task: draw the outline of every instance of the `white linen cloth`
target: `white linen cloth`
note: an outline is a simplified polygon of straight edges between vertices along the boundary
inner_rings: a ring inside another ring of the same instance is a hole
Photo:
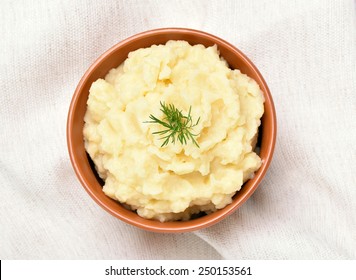
[[[356,259],[356,21],[355,2],[351,0],[253,1],[249,0],[229,1],[117,1],[57,0],[19,1],[2,0],[0,11],[0,90],[1,147],[0,157],[0,259]],[[278,120],[278,135],[274,159],[267,175],[253,196],[230,217],[214,226],[197,232],[180,234],[162,234],[147,232],[126,224],[102,210],[87,194],[78,181],[70,164],[66,143],[66,121],[68,109],[75,87],[86,70],[97,57],[117,42],[139,32],[160,27],[188,27],[212,33],[232,43],[244,52],[261,71],[270,88],[275,103]]]

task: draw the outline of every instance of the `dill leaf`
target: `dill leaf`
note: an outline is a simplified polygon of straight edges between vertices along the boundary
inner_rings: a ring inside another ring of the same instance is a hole
[[[145,123],[154,123],[162,125],[165,129],[151,133],[163,136],[160,139],[164,140],[161,146],[162,147],[166,145],[170,142],[174,144],[177,140],[184,146],[190,139],[194,145],[199,146],[195,138],[199,135],[192,133],[192,129],[200,122],[200,116],[194,124],[191,114],[191,105],[187,115],[183,115],[182,110],[177,109],[173,104],[165,104],[164,102],[160,102],[161,107],[160,109],[164,116],[161,120],[151,114],[149,117],[151,121],[145,121]]]

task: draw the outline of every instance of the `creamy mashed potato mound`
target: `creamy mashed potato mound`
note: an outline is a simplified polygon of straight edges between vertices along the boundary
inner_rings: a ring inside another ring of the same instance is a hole
[[[210,213],[222,208],[232,202],[232,198],[245,181],[253,177],[254,173],[261,165],[261,159],[254,151],[258,129],[264,110],[264,100],[262,92],[256,82],[238,70],[231,70],[224,59],[220,57],[216,46],[190,45],[184,41],[169,41],[164,45],[156,45],[131,52],[126,60],[117,68],[111,70],[104,79],[99,79],[92,84],[87,104],[87,111],[85,116],[84,137],[86,150],[95,164],[98,174],[105,182],[103,190],[106,195],[122,203],[145,218],[165,221],[190,219],[192,215],[201,212]],[[190,141],[184,146],[178,142],[161,147],[163,139],[151,132],[162,130],[163,126],[153,123],[148,123],[150,114],[162,119],[160,103],[172,104],[186,115],[190,107],[193,123],[200,117],[198,125],[193,128],[199,148]]]

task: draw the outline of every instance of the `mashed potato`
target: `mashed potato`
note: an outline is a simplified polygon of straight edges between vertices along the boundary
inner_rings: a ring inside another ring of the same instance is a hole
[[[91,86],[85,115],[84,136],[86,149],[95,164],[98,174],[105,182],[103,190],[107,196],[119,201],[145,218],[163,221],[190,219],[193,214],[201,212],[209,213],[222,208],[231,203],[233,196],[261,165],[261,160],[254,150],[258,129],[264,110],[264,100],[262,92],[255,81],[237,70],[231,70],[220,56],[216,46],[206,47],[199,45],[190,46],[186,41],[169,41],[164,45],[157,45],[131,52],[123,64],[109,72],[105,78],[95,81]],[[151,132],[162,130],[162,125],[147,122],[151,114],[161,118],[160,103],[172,104],[186,114],[191,106],[192,121],[201,120],[194,128],[199,148],[190,140],[185,146],[178,142],[161,147],[162,140]]]

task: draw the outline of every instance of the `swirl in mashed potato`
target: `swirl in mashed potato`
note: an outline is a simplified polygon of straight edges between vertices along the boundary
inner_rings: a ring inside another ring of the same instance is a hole
[[[105,182],[103,189],[106,195],[126,205],[143,217],[162,221],[185,220],[200,212],[210,213],[222,208],[231,203],[233,196],[261,165],[261,159],[254,151],[258,129],[264,110],[264,97],[257,83],[239,70],[231,70],[224,59],[220,57],[216,46],[190,45],[184,41],[169,41],[164,45],[156,45],[131,52],[126,60],[117,68],[110,71],[104,79],[99,79],[92,84],[87,104],[84,129],[85,148],[93,161],[99,175]],[[173,105],[186,113],[191,105],[193,121],[200,117],[200,122],[194,129],[200,148],[190,142],[183,146],[178,142],[161,147],[162,140],[151,133],[162,129],[159,124],[145,124],[150,114],[161,117],[160,102]]]

